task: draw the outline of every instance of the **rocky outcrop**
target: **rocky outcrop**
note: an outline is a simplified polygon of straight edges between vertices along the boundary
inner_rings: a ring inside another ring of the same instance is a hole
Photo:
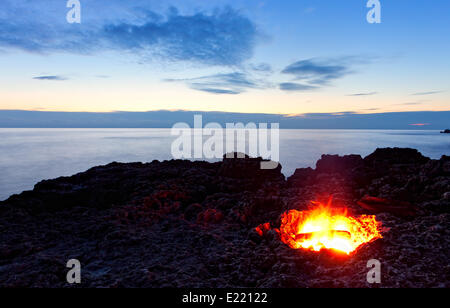
[[[332,155],[322,155],[321,159],[317,162],[316,167],[316,171],[319,173],[340,173],[340,174],[352,172],[355,169],[363,166],[363,158],[359,155],[348,155],[344,156]]]
[[[123,164],[115,163],[93,168],[81,174],[38,183],[32,191],[22,193],[0,203],[0,287],[72,287],[65,281],[68,259],[79,259],[82,265],[82,287],[373,287],[366,280],[368,259],[380,259],[383,267],[382,287],[450,287],[447,273],[450,235],[450,157],[444,156],[439,160],[430,160],[413,149],[379,149],[364,159],[357,155],[337,156],[323,155],[316,168],[299,169],[285,181],[280,167],[272,170],[260,170],[261,158],[226,159],[216,163],[182,161],[176,160],[160,162]],[[319,253],[293,250],[281,242],[278,235],[272,228],[280,226],[280,214],[289,209],[306,209],[312,200],[327,201],[332,194],[335,206],[346,206],[351,214],[376,214],[384,228],[383,238],[363,246],[344,260],[325,250]]]
[[[397,165],[395,164],[403,165],[412,164],[416,165],[425,163],[431,159],[423,156],[420,152],[415,149],[405,148],[378,148],[374,152],[363,159],[365,164],[375,168],[379,166],[388,165]]]
[[[260,183],[269,180],[269,181],[278,180],[284,180],[284,177],[281,173],[281,165],[276,163],[273,164],[275,168],[266,169],[262,168],[264,162],[269,162],[268,160],[264,160],[261,158],[250,158],[249,156],[242,153],[232,153],[230,154],[225,154],[222,162],[218,170],[218,175],[230,178],[243,179],[248,179],[252,181],[256,181]]]

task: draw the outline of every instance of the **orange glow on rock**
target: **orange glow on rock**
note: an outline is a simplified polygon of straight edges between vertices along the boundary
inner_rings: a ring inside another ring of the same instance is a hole
[[[282,241],[294,249],[305,249],[315,251],[319,251],[324,248],[331,249],[350,254],[363,244],[382,237],[380,230],[381,223],[377,221],[375,215],[363,215],[356,217],[348,216],[346,210],[333,209],[330,204],[326,205],[317,202],[313,202],[317,207],[307,211],[290,210],[282,215],[279,233]]]
[[[255,231],[259,234],[257,235],[263,236],[269,229],[270,231],[270,223],[266,223],[262,224],[255,228]]]

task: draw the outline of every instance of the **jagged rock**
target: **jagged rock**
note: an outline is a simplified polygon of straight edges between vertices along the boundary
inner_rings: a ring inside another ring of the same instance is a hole
[[[305,186],[312,185],[315,177],[315,172],[316,171],[311,168],[300,168],[295,170],[294,174],[288,178],[288,184],[291,186]]]

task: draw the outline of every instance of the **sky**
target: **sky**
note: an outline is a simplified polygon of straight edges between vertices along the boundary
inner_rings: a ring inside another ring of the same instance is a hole
[[[309,113],[375,113],[417,111],[450,111],[450,2],[446,0],[381,0],[381,23],[367,23],[367,0],[140,0],[129,1],[113,0],[81,0],[81,23],[68,24],[66,0],[1,0],[0,9],[0,110],[11,110],[100,112],[121,111],[191,110],[294,115]]]

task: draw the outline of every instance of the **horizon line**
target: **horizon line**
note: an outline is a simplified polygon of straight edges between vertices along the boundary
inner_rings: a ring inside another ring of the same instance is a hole
[[[0,112],[8,111],[23,112],[37,112],[60,113],[78,113],[101,114],[128,113],[139,113],[162,112],[169,112],[212,113],[238,114],[267,115],[274,115],[283,116],[289,118],[301,117],[304,115],[334,115],[338,116],[349,115],[372,115],[381,114],[404,113],[411,113],[428,112],[432,113],[445,112],[450,112],[450,110],[424,110],[402,111],[369,112],[353,111],[320,112],[291,113],[278,113],[256,112],[240,112],[228,111],[212,110],[208,111],[204,110],[173,109],[158,109],[142,111],[110,110],[112,111],[72,111],[50,110],[39,110],[17,109],[0,109]]]

